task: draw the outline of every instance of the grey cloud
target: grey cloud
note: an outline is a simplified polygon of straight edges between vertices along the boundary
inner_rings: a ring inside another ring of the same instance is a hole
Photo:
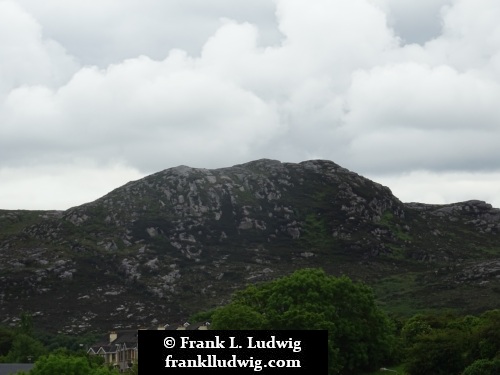
[[[397,35],[401,37],[404,44],[409,44],[416,43],[422,45],[431,40],[440,36],[442,31],[443,22],[442,21],[442,12],[455,0],[421,0],[417,1],[411,0],[376,0],[374,1],[386,11],[389,25],[396,31]]]
[[[226,18],[258,24],[261,31],[260,43],[267,45],[278,43],[281,37],[276,25],[274,14],[274,2],[267,0],[254,0],[250,2],[227,0],[211,0],[207,1],[191,0],[176,1],[132,0],[123,0],[81,1],[71,2],[60,0],[42,2],[35,0],[17,0],[23,7],[33,14],[43,26],[44,34],[66,46],[67,50],[84,65],[96,65],[104,67],[112,63],[119,63],[125,59],[145,55],[158,60],[164,59],[172,48],[181,48],[196,57],[208,36],[214,33],[220,25],[220,18]]]
[[[89,160],[102,169],[117,163],[142,175],[182,163],[200,167],[220,167],[263,157],[292,161],[324,157],[361,173],[393,175],[415,170],[446,171],[497,170],[500,156],[494,141],[500,138],[500,113],[495,102],[500,93],[499,25],[500,7],[490,0],[450,0],[414,2],[408,10],[394,0],[313,0],[277,0],[272,4],[263,0],[240,7],[229,1],[194,2],[112,1],[75,3],[73,8],[61,0],[53,0],[46,9],[33,0],[18,0],[19,7],[12,2],[0,2],[17,16],[15,26],[30,47],[9,52],[4,60],[18,73],[1,78],[0,123],[0,171],[25,164],[39,168]],[[420,21],[404,31],[403,22],[412,14]],[[0,45],[15,45],[17,40],[3,38]],[[55,7],[60,7],[64,17],[56,19]],[[22,59],[25,65],[14,66],[14,57]],[[20,82],[7,80],[16,75]]]

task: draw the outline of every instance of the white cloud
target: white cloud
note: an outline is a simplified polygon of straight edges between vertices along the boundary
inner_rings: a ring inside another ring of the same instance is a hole
[[[422,169],[445,172],[499,170],[500,154],[494,141],[500,138],[500,113],[495,102],[500,93],[500,28],[497,24],[500,8],[494,1],[448,0],[414,2],[390,0],[275,0],[276,20],[270,2],[261,0],[243,5],[224,0],[174,2],[128,1],[79,2],[21,0],[0,2],[0,26],[10,33],[0,33],[0,131],[0,169],[28,166],[40,172],[44,166],[68,165],[84,158],[97,166],[121,164],[123,168],[148,173],[181,164],[199,167],[221,167],[264,157],[296,162],[313,157],[330,159],[361,174],[396,175]],[[404,21],[414,15],[415,23],[405,28]],[[13,185],[20,175],[9,173]]]
[[[500,208],[500,172],[489,173],[441,172],[437,173],[419,170],[394,176],[374,175],[369,177],[374,180],[385,185],[390,187],[394,195],[404,202],[423,202],[435,204],[443,204],[459,202],[476,199],[485,201],[491,204],[495,207]]]
[[[62,84],[78,68],[72,58],[66,54],[63,48],[56,41],[42,38],[42,29],[35,19],[16,4],[10,1],[0,1],[0,98],[10,90],[23,85],[39,85],[56,86]]]
[[[242,161],[250,157],[248,150],[277,135],[280,131],[280,124],[272,105],[265,103],[254,94],[216,76],[206,74],[198,68],[196,62],[180,52],[173,52],[165,61],[154,61],[146,57],[128,60],[105,70],[94,68],[82,68],[66,85],[56,90],[36,86],[19,88],[12,91],[6,100],[2,112],[6,125],[0,129],[0,144],[6,149],[16,150],[15,154],[5,155],[3,165],[25,161],[33,163],[39,160],[46,163],[45,157],[53,157],[52,162],[83,156],[105,162],[118,160],[150,172],[163,168],[166,162],[182,164],[192,162],[217,163],[229,153],[237,160]]]
[[[16,168],[0,168],[0,180],[8,183],[0,183],[1,209],[26,209],[41,210],[66,209],[70,207],[90,202],[101,197],[117,187],[130,181],[145,177],[136,170],[121,165],[97,166],[92,163],[80,161],[76,163],[54,166],[50,165],[38,166],[31,166]],[[69,190],[74,194],[68,194]]]
[[[426,44],[426,48],[436,59],[440,59],[442,63],[451,64],[457,69],[463,71],[472,69],[481,70],[487,66],[492,58],[498,56],[500,45],[500,25],[497,20],[500,16],[500,3],[494,0],[456,0],[449,6],[442,9],[443,24],[443,34]]]
[[[406,168],[451,169],[462,169],[469,170],[498,168],[496,161],[500,160],[500,154],[495,141],[500,138],[500,114],[496,100],[500,93],[500,86],[497,82],[486,81],[471,74],[461,74],[447,66],[430,67],[418,64],[408,63],[374,68],[370,71],[360,71],[354,74],[348,97],[348,111],[344,117],[344,130],[351,140],[349,152],[358,167],[368,169],[400,171]],[[370,158],[366,161],[365,154],[369,154]]]

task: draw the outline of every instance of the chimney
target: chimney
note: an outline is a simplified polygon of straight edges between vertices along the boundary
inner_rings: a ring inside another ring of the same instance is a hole
[[[109,335],[109,342],[111,343],[116,340],[118,335],[117,336],[117,332],[113,331],[111,331]]]
[[[199,326],[198,330],[208,330],[209,326],[210,326],[210,322],[205,322],[205,323]]]

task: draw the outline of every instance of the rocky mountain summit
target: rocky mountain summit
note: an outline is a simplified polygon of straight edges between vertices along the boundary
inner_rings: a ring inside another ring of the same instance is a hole
[[[182,166],[168,169],[122,186],[96,201],[64,211],[0,211],[0,322],[14,324],[22,311],[30,311],[35,317],[35,323],[48,329],[67,332],[144,326],[183,319],[192,314],[225,303],[233,292],[248,284],[277,277],[303,267],[320,267],[335,275],[344,274],[373,286],[381,303],[397,315],[430,308],[448,308],[472,311],[493,308],[500,297],[500,210],[484,202],[475,200],[447,205],[403,203],[391,194],[390,189],[349,171],[330,161],[314,160],[297,164],[268,160],[259,160],[227,168],[209,170]]]

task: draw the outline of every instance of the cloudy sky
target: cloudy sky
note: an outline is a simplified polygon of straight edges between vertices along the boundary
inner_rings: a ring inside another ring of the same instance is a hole
[[[207,168],[224,167],[266,157],[294,163],[317,158],[328,159],[387,186],[403,201],[446,203],[480,198],[500,208],[500,4],[499,0],[164,0],[0,0],[0,209],[64,209],[94,200],[127,182],[179,164]]]

